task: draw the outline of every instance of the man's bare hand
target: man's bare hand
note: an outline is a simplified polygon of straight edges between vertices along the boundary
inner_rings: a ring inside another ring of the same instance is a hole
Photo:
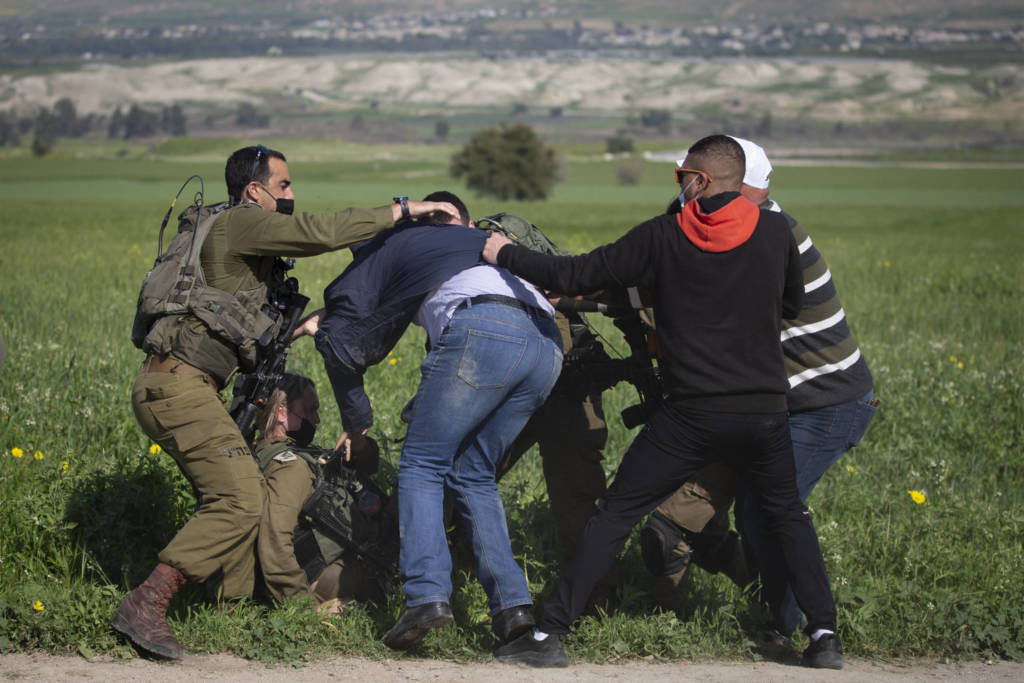
[[[462,220],[458,210],[454,205],[449,202],[415,201],[408,201],[410,216],[415,218],[422,217],[431,217],[432,222],[461,224]]]
[[[304,335],[312,336],[318,331],[320,322],[322,321],[324,314],[324,309],[320,309],[315,311],[300,321],[296,327],[292,335],[292,341]]]
[[[337,451],[344,449],[344,462],[350,462],[352,457],[353,452],[359,452],[366,446],[366,442],[365,432],[359,432],[350,434],[344,431],[337,442],[334,450]]]
[[[513,243],[508,237],[496,232],[491,232],[485,243],[484,248],[482,253],[484,260],[491,264],[497,264],[497,256],[500,249],[506,245]]]

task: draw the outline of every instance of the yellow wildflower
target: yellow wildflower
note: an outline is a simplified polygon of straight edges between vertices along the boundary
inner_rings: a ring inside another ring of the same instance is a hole
[[[16,447],[11,449],[11,455],[16,458],[22,458],[24,453],[23,453],[22,449]]]
[[[926,496],[922,492],[915,490],[908,490],[907,492],[911,497],[916,504],[923,504],[926,500]]]
[[[161,445],[154,443],[149,448],[149,452],[154,455],[159,454],[162,450]]]
[[[855,467],[849,464],[846,464],[845,467],[847,472],[851,474],[857,474],[857,471]]]
[[[67,471],[69,464],[67,460],[61,462],[61,471]]]
[[[884,261],[884,267],[889,268],[891,267],[891,263],[889,260],[885,260],[887,261]]]
[[[36,450],[33,455],[34,459],[39,460],[45,459],[44,458],[42,451]]]
[[[957,368],[962,370],[964,367],[964,363],[962,362],[958,362],[957,367]]]
[[[36,611],[40,612],[44,610],[44,606],[42,602],[38,600],[37,600],[32,604],[32,608]]]
[[[951,355],[949,358],[950,362],[955,363],[957,362],[957,358],[955,355]]]
[[[394,366],[395,365],[397,364],[398,360],[397,358],[391,358],[389,361],[390,365]]]

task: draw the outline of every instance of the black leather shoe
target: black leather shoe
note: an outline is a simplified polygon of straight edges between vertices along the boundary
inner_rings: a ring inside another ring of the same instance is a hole
[[[505,644],[532,630],[536,626],[529,605],[510,607],[498,613],[492,619],[492,629],[499,642]]]
[[[429,630],[443,626],[452,621],[453,617],[448,603],[442,602],[434,602],[406,609],[386,636],[384,642],[389,648],[402,650],[410,647],[421,639]]]
[[[781,662],[790,658],[795,658],[796,654],[792,647],[791,639],[772,626],[766,625],[759,630],[754,639],[754,649],[760,654],[770,660]]]
[[[834,634],[826,634],[810,644],[803,653],[803,663],[807,666],[814,668],[842,669],[844,663],[842,646],[838,636]]]
[[[568,658],[563,646],[562,636],[550,634],[542,641],[535,640],[532,632],[527,632],[511,642],[496,649],[494,654],[497,660],[503,663],[529,666],[534,667],[568,667]]]

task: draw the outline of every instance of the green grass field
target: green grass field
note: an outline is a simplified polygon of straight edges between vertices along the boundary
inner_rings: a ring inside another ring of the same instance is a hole
[[[905,656],[1024,659],[1024,443],[1024,303],[1021,170],[919,170],[884,168],[781,168],[774,175],[774,196],[807,227],[828,261],[853,328],[873,369],[880,409],[864,441],[828,473],[809,499],[838,604],[840,629],[848,655],[888,660]],[[192,510],[192,492],[167,455],[152,453],[130,410],[129,390],[142,355],[127,339],[139,285],[155,254],[157,227],[171,197],[190,172],[203,173],[210,201],[223,198],[222,159],[239,141],[214,142],[207,150],[193,140],[151,150],[84,149],[52,160],[7,156],[0,168],[0,328],[8,349],[0,381],[0,649],[134,656],[108,625],[120,597],[151,570],[157,553]],[[652,656],[658,660],[753,657],[749,642],[759,617],[727,579],[694,570],[685,590],[690,608],[680,615],[655,612],[646,594],[647,578],[635,543],[629,543],[620,559],[621,587],[617,609],[603,619],[583,618],[566,644],[575,660],[604,662]],[[231,652],[272,662],[299,661],[327,653],[394,657],[379,641],[401,609],[401,600],[349,609],[337,618],[319,618],[297,603],[274,609],[254,601],[228,615],[189,589],[173,602],[172,624],[189,652]],[[475,216],[506,209],[529,217],[562,246],[577,251],[608,241],[663,208],[676,192],[667,164],[648,164],[639,186],[619,187],[612,163],[584,159],[567,163],[567,178],[549,202],[501,204],[464,194]],[[372,148],[307,141],[277,141],[290,158],[300,210],[386,204],[395,193],[417,196],[446,186],[446,147]],[[537,455],[528,454],[502,485],[514,543],[538,602],[549,591],[562,564]],[[491,642],[485,600],[462,549],[456,548],[455,624],[431,633],[413,655],[470,661],[489,657]],[[414,329],[395,350],[396,363],[373,368],[366,380],[379,418],[373,433],[386,446],[391,476],[403,428],[397,414],[417,385],[423,337]],[[319,442],[330,444],[341,429],[318,356],[306,339],[295,346],[293,368],[316,378],[325,402]],[[610,476],[631,437],[616,415],[636,399],[629,386],[605,394],[610,436],[604,463]],[[341,253],[301,261],[294,271],[317,306],[323,286],[348,262]],[[614,346],[624,349],[607,321],[598,321]]]

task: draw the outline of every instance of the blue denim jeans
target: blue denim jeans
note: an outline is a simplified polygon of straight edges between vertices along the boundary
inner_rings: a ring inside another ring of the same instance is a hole
[[[858,399],[837,405],[789,415],[789,421],[796,471],[796,479],[800,501],[805,502],[825,471],[845,453],[859,443],[877,409],[869,403],[873,394],[870,392]],[[736,497],[736,524],[747,548],[747,555],[762,575],[780,570],[783,560],[777,547],[768,536],[760,517],[756,500],[747,487],[740,485]],[[775,617],[775,627],[783,634],[790,634],[800,626],[802,616],[791,589],[788,585]]]
[[[560,373],[562,357],[560,336],[554,321],[539,313],[529,313],[501,303],[484,303],[457,311],[421,366],[422,378],[409,414],[409,424],[399,463],[398,497],[401,546],[400,561],[407,607],[448,600],[451,592],[451,561],[444,527],[443,504],[445,484],[452,490],[457,512],[471,538],[479,580],[488,595],[491,615],[511,607],[532,604],[524,574],[512,553],[503,505],[495,481],[495,466],[535,410],[543,403]]]

